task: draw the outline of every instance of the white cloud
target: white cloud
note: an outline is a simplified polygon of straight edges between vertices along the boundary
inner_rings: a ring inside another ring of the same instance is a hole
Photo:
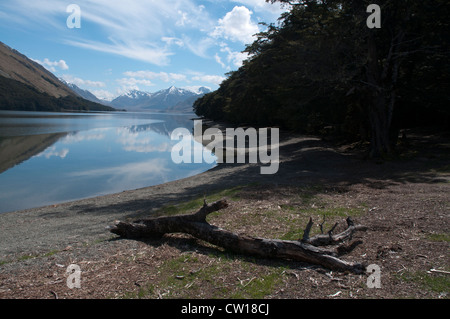
[[[192,77],[192,80],[197,81],[205,82],[210,83],[217,85],[220,85],[225,79],[226,78],[221,76],[215,75],[197,75]]]
[[[105,87],[106,85],[104,82],[98,81],[85,80],[71,75],[66,74],[61,76],[66,82],[74,84],[78,86],[83,86],[96,87],[100,88],[101,87]]]
[[[232,11],[228,12],[223,19],[219,19],[218,24],[210,35],[217,38],[222,37],[229,40],[233,41],[237,41],[246,44],[253,42],[255,38],[254,35],[259,32],[258,25],[252,22],[251,18],[252,12],[247,8],[243,6],[235,6]]]
[[[91,91],[97,98],[108,101],[112,101],[114,99],[119,95],[117,94],[115,94],[107,90],[95,90]]]
[[[195,94],[199,94],[201,93],[199,89],[202,88],[206,88],[212,91],[212,89],[210,87],[201,85],[197,85],[199,86],[186,86],[182,88],[184,89],[197,93]]]
[[[256,12],[261,13],[265,13],[279,17],[283,12],[287,11],[290,7],[290,5],[277,3],[273,4],[266,2],[266,0],[230,0],[233,2],[242,4],[250,8]]]
[[[11,23],[23,26],[28,25],[32,27],[34,31],[44,28],[50,28],[58,30],[65,30],[67,27],[64,19],[62,24],[56,17],[63,12],[65,13],[66,8],[68,4],[61,1],[51,0],[30,1],[24,0],[2,0],[0,5],[8,13],[4,15],[5,21],[10,21]]]
[[[42,156],[48,159],[53,156],[59,157],[62,159],[63,159],[68,155],[69,151],[67,148],[66,150],[66,148],[59,151],[56,150],[56,146],[52,146],[43,152],[37,155],[36,157],[42,157]]]
[[[186,81],[187,79],[186,75],[182,74],[174,73],[169,73],[170,78],[174,81]]]
[[[150,81],[145,79],[143,79],[127,78],[117,79],[118,82],[124,85],[129,85],[142,84],[147,86],[151,86],[154,84]]]
[[[80,32],[68,29],[65,22],[68,16],[65,8],[71,3],[58,0],[42,0],[38,1],[20,0],[2,0],[0,4],[0,11],[5,12],[7,17],[5,23],[10,23],[35,30],[45,29],[62,42],[74,46],[86,49],[124,56],[128,58],[146,62],[161,66],[168,65],[173,52],[169,51],[167,40],[180,32],[184,33],[197,32],[201,30],[212,30],[214,22],[201,4],[199,7],[197,0],[167,0],[163,1],[119,0],[78,0],[77,4],[81,9],[82,30],[89,28],[95,32],[82,32],[83,38]],[[175,44],[180,45],[181,41],[176,41]]]
[[[67,70],[70,68],[64,60],[55,61],[51,61],[47,58],[45,58],[44,61],[36,60],[32,60],[40,64],[52,72],[56,72],[57,70],[58,69],[63,70]]]
[[[110,81],[100,82],[71,77],[68,81],[77,85],[93,87],[99,89],[93,92],[98,98],[109,100],[124,92],[124,86],[148,86],[162,82],[184,82],[179,86],[204,84],[219,85],[225,78],[221,75],[220,66],[226,71],[241,65],[246,56],[239,51],[244,43],[251,43],[254,39],[253,35],[261,30],[257,22],[279,10],[277,5],[271,5],[262,0],[232,0],[226,5],[220,1],[179,0],[149,1],[135,0],[76,0],[81,9],[82,30],[69,30],[65,23],[68,16],[66,9],[68,4],[59,0],[42,0],[33,2],[28,0],[1,0],[0,5],[0,16],[5,18],[5,23],[20,27],[29,31],[39,30],[39,34],[45,35],[65,44],[90,51],[102,52],[140,61],[162,67],[170,66],[175,54],[186,54],[172,64],[179,69],[154,69],[162,72],[138,71],[125,73],[114,83],[116,87],[100,90],[108,86]],[[67,70],[69,66],[64,60],[52,61],[48,60],[47,67],[56,70]],[[187,72],[187,67],[202,72],[195,74]],[[83,56],[94,64],[96,56]],[[192,54],[204,59],[204,66],[201,59],[193,59]],[[82,77],[91,78],[91,75],[77,74]],[[119,70],[121,66],[117,65],[114,70]],[[220,42],[226,42],[225,46],[221,46]],[[137,69],[147,69],[146,65]],[[127,71],[132,68],[125,66]]]
[[[130,71],[124,72],[124,76],[139,78],[153,80],[153,79],[157,79],[161,80],[165,82],[176,81],[186,81],[187,79],[186,75],[177,73],[155,72],[146,70],[142,70],[140,71]]]
[[[180,47],[183,47],[184,45],[183,39],[182,41],[181,39],[174,37],[163,37],[160,39],[168,45],[172,45],[174,44]]]
[[[219,55],[216,53],[215,58],[216,62],[222,66],[222,68],[226,68],[226,66],[222,61]]]
[[[189,21],[188,16],[188,14],[187,13],[180,10],[178,10],[178,14],[180,15],[180,18],[176,23],[177,26],[185,26],[186,22],[188,22]]]
[[[138,90],[140,89],[138,85],[151,86],[155,85],[149,80],[147,79],[137,79],[132,77],[130,78],[123,78],[115,80],[121,85],[121,86],[125,91],[136,89],[134,90]]]
[[[154,64],[160,66],[164,66],[169,64],[169,57],[174,54],[170,52],[165,48],[158,47],[154,45],[143,42],[137,42],[129,41],[120,43],[119,41],[113,41],[113,44],[109,44],[95,41],[82,41],[66,40],[67,44],[87,49],[118,55],[145,62]]]
[[[229,47],[226,46],[222,47],[221,52],[223,52],[227,53],[227,62],[233,64],[233,66],[238,68],[242,66],[243,65],[243,61],[247,59],[249,56],[247,52],[232,51]]]
[[[216,44],[216,42],[213,38],[209,37],[204,37],[200,39],[194,39],[184,35],[183,37],[183,41],[186,47],[194,54],[199,57],[205,58],[209,58],[207,51]]]

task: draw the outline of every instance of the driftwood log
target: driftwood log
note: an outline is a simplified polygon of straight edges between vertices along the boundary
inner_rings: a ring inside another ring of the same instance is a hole
[[[359,273],[365,272],[365,265],[358,263],[351,263],[337,258],[341,253],[350,250],[353,246],[345,246],[344,242],[350,239],[356,231],[364,231],[367,227],[360,225],[355,225],[351,219],[347,219],[347,229],[341,233],[333,235],[336,224],[328,233],[310,237],[310,232],[313,222],[311,218],[306,228],[302,238],[297,241],[258,238],[234,233],[209,224],[206,220],[207,215],[228,207],[228,203],[222,200],[208,205],[205,200],[204,206],[195,214],[162,217],[140,220],[130,223],[118,221],[115,225],[109,228],[110,232],[129,239],[159,238],[165,234],[174,233],[185,233],[230,251],[241,254],[269,258],[276,258],[299,261],[322,266],[327,269],[346,272]],[[329,246],[326,249],[320,246]]]

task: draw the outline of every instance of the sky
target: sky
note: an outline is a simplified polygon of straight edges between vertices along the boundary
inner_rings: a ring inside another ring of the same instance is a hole
[[[133,89],[153,92],[173,86],[181,88],[195,89],[202,86],[215,90],[226,77],[226,73],[238,69],[247,55],[242,53],[247,44],[253,43],[256,34],[266,28],[259,23],[275,23],[285,9],[278,4],[270,4],[261,0],[71,0],[0,0],[0,41],[44,66],[57,76],[93,93],[99,98],[110,100]]]

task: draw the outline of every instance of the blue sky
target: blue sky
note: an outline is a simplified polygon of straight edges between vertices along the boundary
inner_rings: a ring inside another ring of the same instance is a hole
[[[94,93],[100,98],[111,99],[132,89],[154,92],[173,85],[184,88],[209,87],[215,91],[227,72],[238,69],[245,57],[241,52],[254,39],[253,35],[265,28],[258,22],[275,23],[284,9],[277,4],[272,5],[261,0],[50,0],[0,0],[0,41],[42,64],[56,75]],[[68,28],[67,21],[72,12],[66,10],[70,4],[76,4],[80,7],[81,28]]]

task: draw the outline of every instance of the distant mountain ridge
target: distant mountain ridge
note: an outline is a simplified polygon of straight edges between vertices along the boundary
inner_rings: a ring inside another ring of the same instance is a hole
[[[61,83],[62,82],[75,93],[81,97],[87,100],[97,103],[101,104],[108,105],[108,103],[96,97],[93,93],[88,90],[81,89],[81,88],[74,84],[68,82],[63,79],[60,79]]]
[[[201,87],[194,89],[178,88],[174,86],[153,93],[136,90],[132,90],[116,98],[110,102],[98,98],[91,92],[81,88],[74,84],[58,78],[44,67],[19,52],[0,42],[0,110],[43,111],[114,111],[118,109],[130,111],[165,112],[193,112],[193,102],[212,90],[206,87]]]
[[[0,110],[41,111],[115,111],[115,109],[101,104],[84,99],[65,84],[49,71],[39,64],[19,52],[0,42]]]
[[[76,85],[68,82],[63,79],[59,79],[64,83],[75,93],[87,100],[105,105],[130,111],[143,111],[166,112],[193,112],[193,103],[199,98],[212,91],[206,87],[200,87],[196,89],[188,89],[178,88],[174,86],[153,93],[139,90],[131,90],[117,97],[111,101],[101,100],[88,90],[82,89]]]
[[[132,90],[118,97],[111,101],[110,105],[114,107],[121,108],[131,111],[177,112],[193,112],[193,104],[195,100],[207,93],[211,92],[210,88],[201,87],[194,91],[194,90],[179,88],[172,86],[170,88],[161,90],[153,93],[136,90]]]

